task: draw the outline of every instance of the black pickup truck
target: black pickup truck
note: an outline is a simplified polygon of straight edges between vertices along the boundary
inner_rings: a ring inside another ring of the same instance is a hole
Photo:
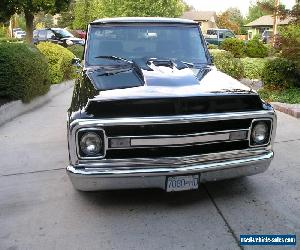
[[[68,115],[68,136],[69,162],[67,172],[75,188],[86,191],[96,190],[143,188],[161,188],[168,192],[197,189],[200,183],[260,173],[267,169],[274,155],[272,148],[276,129],[276,115],[271,105],[263,101],[256,92],[227,75],[217,70],[213,65],[198,23],[189,20],[166,18],[114,18],[97,20],[89,24],[83,62],[76,58],[73,63],[82,69],[76,82]]]

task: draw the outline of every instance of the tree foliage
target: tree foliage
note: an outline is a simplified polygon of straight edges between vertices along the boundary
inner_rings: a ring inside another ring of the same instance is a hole
[[[291,21],[288,26],[280,27],[279,32],[279,36],[276,40],[276,47],[280,48],[281,57],[289,60],[293,62],[298,68],[300,71],[300,1],[297,1],[293,8],[290,10],[285,8],[285,6],[281,5],[277,8],[273,5],[266,3],[259,3],[260,7],[264,10],[269,12],[277,15],[282,19],[287,17],[291,17]]]
[[[248,10],[248,14],[246,18],[245,23],[249,23],[257,19],[262,16],[270,14],[270,12],[262,8],[260,4],[263,4],[274,5],[275,1],[276,0],[262,0],[258,2],[256,1],[255,3],[251,3]]]
[[[62,11],[58,19],[58,27],[68,27],[72,29],[73,29],[74,15],[75,0],[71,0],[71,2],[67,10],[66,11]]]
[[[279,32],[280,35],[279,38],[281,52],[281,56],[295,62],[298,67],[298,68],[300,72],[300,24],[290,24]]]
[[[154,1],[148,0],[77,0],[74,9],[74,17],[73,28],[84,29],[90,21],[98,18],[109,17],[136,16],[153,16],[172,17],[176,17],[181,16],[186,7],[181,0],[158,0]]]
[[[32,41],[33,23],[34,19],[34,15],[39,12],[43,11],[46,13],[50,13],[52,14],[57,13],[67,8],[71,0],[0,0],[0,21],[7,21],[10,17],[16,13],[24,13],[26,24],[27,41],[30,42]]]
[[[241,29],[241,26],[243,26],[243,17],[239,9],[235,8],[230,8],[225,11],[217,16],[217,26],[220,28],[224,28],[232,30],[234,33],[239,34]]]

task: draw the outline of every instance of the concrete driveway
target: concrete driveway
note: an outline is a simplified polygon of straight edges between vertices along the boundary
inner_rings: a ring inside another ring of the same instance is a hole
[[[269,170],[260,175],[202,185],[199,191],[170,194],[157,190],[122,191],[85,193],[74,190],[64,170],[68,162],[66,138],[66,110],[70,101],[72,90],[67,90],[45,106],[19,117],[0,128],[0,249],[154,249],[240,249],[238,242],[240,234],[296,234],[299,242],[300,230],[300,120],[278,113],[279,123],[275,147],[276,155]]]

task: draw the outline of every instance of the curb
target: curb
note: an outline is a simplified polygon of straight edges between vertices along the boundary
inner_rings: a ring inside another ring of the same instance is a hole
[[[300,117],[300,104],[289,104],[277,102],[271,102],[271,105],[277,110],[299,119]]]
[[[74,86],[74,80],[70,80],[68,81],[62,82],[62,83],[50,86],[50,89],[48,93],[42,96],[37,97],[33,99],[30,103],[23,103],[23,102],[19,100],[10,102],[1,106],[0,107],[0,126],[9,121],[23,114],[41,106],[45,104],[51,100],[54,97],[68,89],[69,89]]]

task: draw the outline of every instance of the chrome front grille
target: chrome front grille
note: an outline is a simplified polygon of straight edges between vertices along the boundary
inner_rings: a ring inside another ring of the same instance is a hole
[[[105,127],[107,143],[106,158],[115,158],[148,157],[166,157],[183,156],[199,154],[221,152],[248,148],[249,145],[248,138],[249,129],[251,125],[251,119],[234,121],[218,121],[206,123],[184,123],[141,125],[134,126],[138,135],[130,135],[130,130],[126,130],[125,136],[119,134],[124,128]],[[113,136],[113,132],[117,132],[117,136]],[[231,127],[235,128],[228,130]]]
[[[242,152],[256,149],[249,147],[250,130],[253,119],[271,119],[273,124],[275,117],[273,111],[256,111],[254,112],[213,114],[203,115],[171,116],[128,118],[96,119],[78,119],[71,123],[69,133],[70,159],[71,164],[79,166],[88,162],[94,164],[111,161],[122,161],[144,159],[163,161],[164,157],[175,158],[202,157],[209,155],[215,155],[232,152]],[[105,153],[104,157],[97,159],[82,159],[78,156],[77,143],[78,130],[98,129],[104,132],[104,139]],[[274,137],[273,132],[270,137]]]
[[[149,158],[172,157],[183,157],[188,156],[199,155],[224,152],[236,150],[241,150],[248,149],[249,145],[248,140],[243,140],[245,141],[223,142],[213,143],[209,144],[195,145],[191,145],[187,146],[185,145],[178,147],[165,147],[143,148],[131,148],[121,149],[107,150],[105,159],[118,159],[141,158]]]

